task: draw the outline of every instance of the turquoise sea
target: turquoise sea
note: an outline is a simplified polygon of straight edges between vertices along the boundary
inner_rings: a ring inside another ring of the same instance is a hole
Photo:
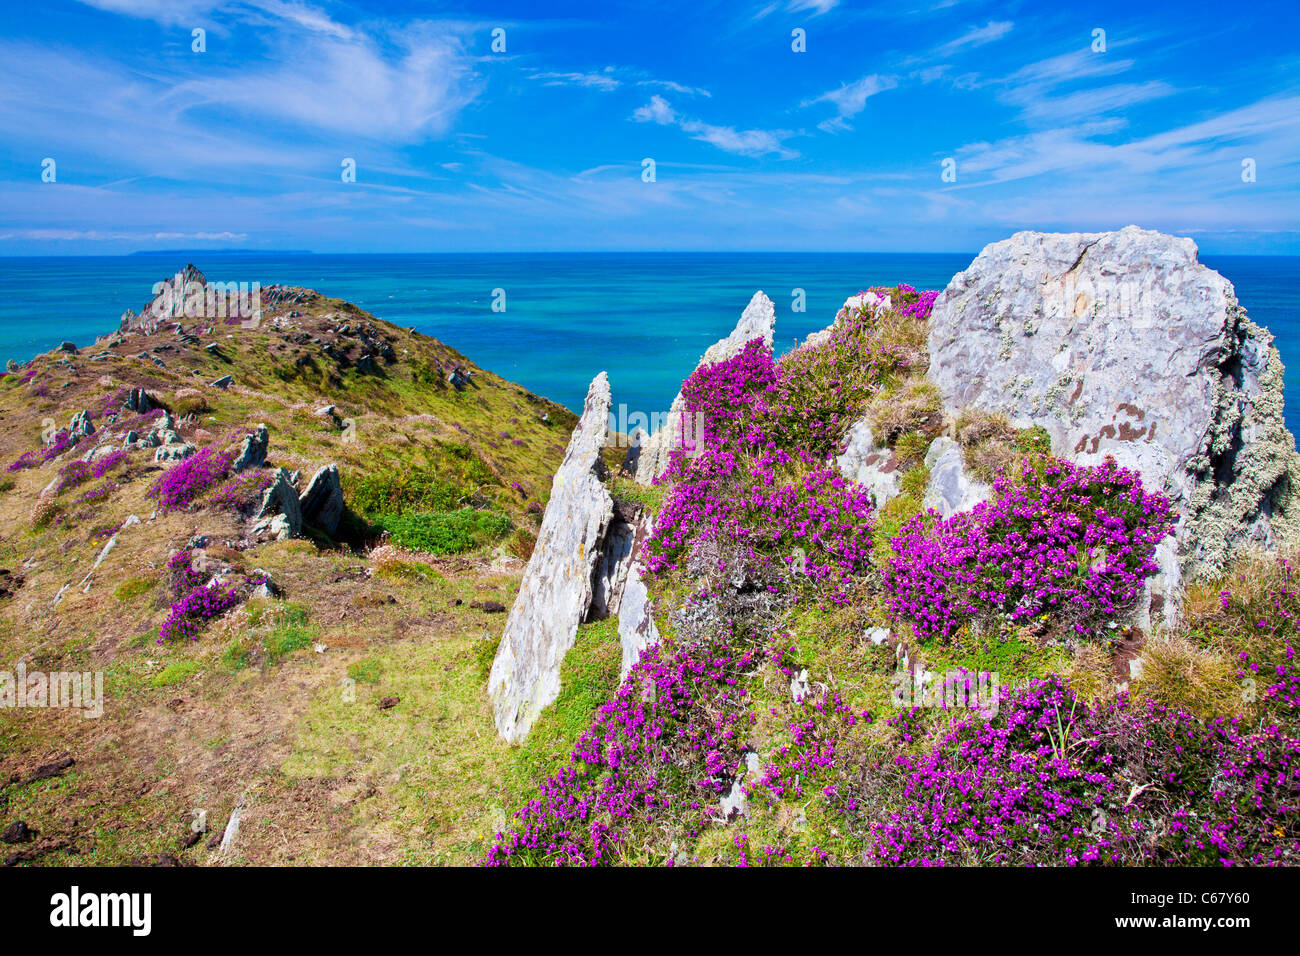
[[[829,324],[845,298],[870,286],[906,282],[920,289],[940,289],[975,257],[971,254],[736,253],[625,253],[354,255],[180,253],[104,257],[0,258],[0,358],[23,361],[68,339],[84,346],[114,327],[125,308],[140,309],[151,297],[151,286],[193,260],[210,281],[300,284],[351,301],[381,318],[434,335],[483,366],[576,410],[592,377],[602,369],[610,373],[615,405],[647,413],[664,410],[706,347],[730,330],[754,291],[762,288],[776,303],[778,348]],[[1230,280],[1251,317],[1273,331],[1287,369],[1287,419],[1292,432],[1300,432],[1300,257],[1201,257]],[[491,311],[495,288],[505,290],[505,312]],[[796,288],[805,291],[806,312],[792,312]]]

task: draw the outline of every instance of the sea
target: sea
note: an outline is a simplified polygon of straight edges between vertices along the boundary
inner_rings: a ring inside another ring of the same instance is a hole
[[[776,303],[778,351],[830,323],[846,298],[871,286],[907,283],[919,289],[941,289],[973,260],[975,254],[801,253],[557,253],[361,254],[164,252],[102,257],[0,257],[0,360],[24,361],[69,339],[82,347],[115,327],[124,309],[140,310],[152,297],[152,286],[193,261],[209,281],[278,283],[308,287],[352,302],[381,318],[437,337],[478,364],[578,412],[591,379],[603,369],[610,377],[615,408],[650,415],[665,410],[704,350],[730,331],[756,289],[765,291]],[[1273,332],[1286,369],[1286,418],[1292,433],[1300,433],[1300,256],[1202,256],[1200,260],[1229,279],[1250,316]]]

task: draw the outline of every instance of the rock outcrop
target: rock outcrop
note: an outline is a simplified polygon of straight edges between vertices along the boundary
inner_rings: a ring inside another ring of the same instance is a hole
[[[944,519],[955,513],[970,510],[977,504],[990,498],[992,493],[991,487],[972,478],[966,466],[964,452],[959,443],[950,438],[941,436],[931,443],[924,460],[924,465],[929,471],[929,480],[922,501],[922,508],[936,510]]]
[[[262,423],[243,439],[232,464],[233,470],[237,472],[252,468],[259,468],[264,465],[269,446],[269,432],[266,424]]]
[[[1117,232],[1093,234],[1020,233],[985,248],[968,269],[956,276],[936,301],[929,326],[930,378],[938,385],[950,413],[971,407],[1005,414],[1017,426],[1041,425],[1050,434],[1054,453],[1090,465],[1112,455],[1120,465],[1140,471],[1147,486],[1164,490],[1180,515],[1175,545],[1166,545],[1154,593],[1176,600],[1183,576],[1217,572],[1244,543],[1271,544],[1295,531],[1300,503],[1294,497],[1300,475],[1300,458],[1283,419],[1283,368],[1270,334],[1250,321],[1226,278],[1199,263],[1194,242],[1132,227]]]
[[[875,507],[880,508],[901,493],[899,462],[892,448],[876,446],[870,422],[864,419],[856,422],[850,427],[843,450],[836,460],[837,467],[843,476],[854,480],[868,489],[872,495]]]
[[[300,503],[293,476],[286,468],[279,468],[271,484],[264,493],[260,507],[254,516],[254,523],[251,530],[254,536],[266,533],[278,540],[282,540],[301,534],[302,516]]]
[[[767,349],[771,349],[774,335],[775,311],[773,303],[761,290],[754,294],[733,331],[725,338],[710,346],[697,364],[697,368],[727,360],[741,352],[746,344],[755,339],[761,339]],[[683,442],[685,403],[680,390],[671,406],[666,420],[661,428],[640,444],[636,462],[636,480],[644,484],[652,484],[668,467],[671,451]]]
[[[553,480],[551,494],[534,547],[509,616],[490,672],[489,687],[498,734],[510,743],[524,739],[541,710],[556,699],[560,689],[560,668],[564,657],[576,641],[578,627],[587,615],[595,589],[594,578],[602,557],[600,545],[614,516],[613,500],[602,482],[603,468],[600,455],[606,441],[611,395],[607,376],[602,372],[591,382],[581,416],[573,432],[560,467]]]
[[[330,464],[319,469],[313,476],[304,492],[299,496],[299,506],[303,523],[320,529],[332,535],[336,532],[344,510],[344,502],[338,464]]]

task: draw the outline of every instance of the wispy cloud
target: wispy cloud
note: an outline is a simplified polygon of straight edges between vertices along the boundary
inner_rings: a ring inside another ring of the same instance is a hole
[[[575,86],[593,88],[602,91],[612,91],[618,89],[622,84],[620,80],[613,75],[613,67],[608,67],[605,72],[596,73],[560,72],[538,72],[531,75],[530,79],[540,81],[547,86]]]
[[[635,110],[631,118],[637,122],[651,122],[660,125],[676,125],[694,139],[708,143],[722,150],[740,155],[759,157],[772,154],[784,159],[796,158],[800,153],[783,145],[783,140],[794,135],[791,131],[754,129],[738,130],[733,127],[713,125],[699,120],[680,116],[663,96],[653,95],[649,103]]]
[[[951,56],[967,49],[981,46],[1000,39],[1010,33],[1014,26],[1012,21],[991,21],[984,26],[971,28],[955,39],[939,46],[934,51],[937,56],[944,57]]]
[[[824,102],[833,105],[837,111],[837,115],[817,124],[819,128],[828,132],[839,132],[852,129],[847,120],[862,112],[869,98],[883,91],[897,87],[898,82],[896,77],[872,74],[863,77],[853,83],[844,85],[803,103],[805,107]]]

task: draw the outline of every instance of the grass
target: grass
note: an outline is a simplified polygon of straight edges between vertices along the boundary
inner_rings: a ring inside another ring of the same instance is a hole
[[[153,686],[158,687],[166,687],[184,682],[201,670],[201,665],[198,661],[190,660],[179,660],[166,665],[153,679]]]
[[[383,515],[375,519],[375,525],[389,534],[392,542],[402,548],[436,554],[458,554],[473,550],[500,539],[511,527],[510,518],[500,513],[464,508],[456,511],[448,512]]]
[[[272,612],[272,624],[269,632],[263,640],[265,659],[268,664],[274,664],[297,651],[310,646],[319,634],[319,629],[308,624],[310,614],[307,608],[300,605],[287,603]]]
[[[114,590],[114,596],[119,602],[127,603],[152,590],[157,582],[152,579],[141,577],[132,577],[122,582]]]

